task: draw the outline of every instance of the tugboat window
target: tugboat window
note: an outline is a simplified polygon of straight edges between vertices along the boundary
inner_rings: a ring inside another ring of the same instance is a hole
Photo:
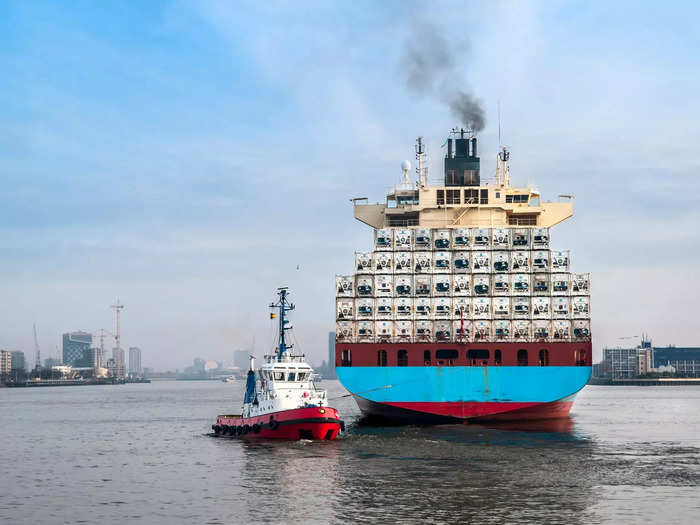
[[[398,351],[397,356],[397,362],[398,366],[407,366],[408,364],[408,356],[407,351],[402,349]]]
[[[387,366],[387,354],[385,350],[379,350],[377,353],[377,366],[383,367]]]
[[[277,381],[282,381],[284,378],[284,373],[282,372],[274,372],[274,379]]]
[[[522,349],[518,351],[517,356],[517,362],[518,366],[528,366],[528,354],[527,350],[523,349]]]
[[[288,381],[296,381],[296,373],[292,372],[291,371],[288,375]]]
[[[542,366],[548,366],[549,364],[548,350],[544,349],[541,349],[539,353],[539,365]]]

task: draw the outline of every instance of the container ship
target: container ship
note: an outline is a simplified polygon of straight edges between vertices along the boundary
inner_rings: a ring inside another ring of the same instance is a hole
[[[403,181],[389,192],[384,203],[370,204],[367,198],[352,199],[355,218],[373,228],[373,250],[355,253],[353,275],[336,275],[336,330],[335,361],[337,376],[366,416],[406,423],[426,424],[462,421],[521,421],[567,417],[578,391],[587,383],[591,373],[590,274],[572,272],[570,252],[551,249],[549,236],[554,226],[573,216],[573,196],[561,194],[555,202],[544,201],[534,187],[510,186],[509,151],[503,147],[497,153],[495,182],[482,184],[476,136],[468,130],[452,130],[445,146],[444,179],[437,186],[428,182],[423,139],[419,137],[416,144],[417,182],[409,180],[410,162],[402,162]]]

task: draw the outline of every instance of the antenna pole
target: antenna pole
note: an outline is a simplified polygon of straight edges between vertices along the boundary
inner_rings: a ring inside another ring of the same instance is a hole
[[[501,115],[500,100],[498,100],[498,132],[499,148],[502,144],[501,137]]]
[[[285,332],[291,328],[291,326],[287,326],[289,322],[286,318],[286,312],[294,310],[295,306],[287,301],[287,287],[282,287],[278,289],[279,301],[276,305],[275,303],[270,304],[270,308],[278,308],[279,312],[279,334],[277,354],[277,361],[281,362],[286,355],[291,346],[287,345]]]

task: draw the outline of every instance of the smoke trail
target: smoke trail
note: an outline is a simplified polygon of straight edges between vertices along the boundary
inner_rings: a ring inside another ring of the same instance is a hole
[[[401,59],[401,65],[407,88],[418,95],[436,95],[466,127],[478,132],[485,128],[485,116],[481,101],[463,88],[464,83],[455,67],[454,52],[448,41],[446,41],[434,25],[423,22],[415,26],[411,37],[405,43]]]

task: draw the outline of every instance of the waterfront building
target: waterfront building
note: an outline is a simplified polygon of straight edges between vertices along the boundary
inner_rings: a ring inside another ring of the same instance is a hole
[[[670,366],[674,368],[676,376],[681,377],[700,377],[700,347],[681,347],[670,346],[666,347],[654,347],[652,352],[653,356],[653,367],[658,368],[662,366]]]
[[[249,352],[245,350],[234,350],[234,366],[238,368],[242,371],[247,371],[249,367]]]
[[[129,366],[128,370],[130,375],[141,376],[143,375],[143,372],[141,360],[141,356],[142,354],[140,348],[136,347],[129,347]]]
[[[94,359],[94,352],[91,352],[92,340],[92,335],[88,333],[80,331],[68,333],[63,334],[63,364],[69,366],[92,366]],[[91,364],[85,365],[86,361]]]
[[[647,374],[651,366],[651,349],[647,347],[643,348],[638,347],[634,348],[605,348],[603,352],[604,356],[603,360],[606,364],[610,372],[610,376],[613,380],[620,379],[628,379]]]
[[[334,331],[328,332],[328,352],[327,371],[329,379],[336,379],[337,375],[335,369],[335,349],[336,335]]]
[[[50,369],[54,367],[62,364],[60,359],[54,358],[46,358],[44,361],[44,366],[46,369]]]
[[[119,350],[119,359],[121,374],[123,375],[126,368],[125,351],[122,347]],[[113,346],[112,351],[112,359],[117,363],[117,348]]]
[[[3,350],[0,350],[0,376],[6,376],[10,374],[11,368],[11,352]]]
[[[26,366],[25,353],[20,351],[16,351],[11,353],[11,370],[20,370],[24,371]]]

